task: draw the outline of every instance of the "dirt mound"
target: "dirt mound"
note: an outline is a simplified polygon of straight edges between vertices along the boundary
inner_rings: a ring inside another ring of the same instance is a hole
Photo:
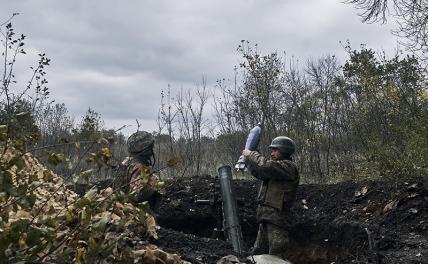
[[[191,262],[192,263],[214,263],[224,256],[234,254],[232,247],[228,242],[222,240],[196,236],[192,234],[188,234],[170,229],[165,228],[161,228],[158,231],[159,239],[150,242],[169,252],[177,252],[183,259]]]
[[[290,231],[291,243],[287,253],[291,262],[300,263],[428,263],[428,182],[427,177],[395,183],[376,181],[350,182],[328,185],[300,185],[296,202],[292,210],[297,220]],[[164,198],[157,215],[158,221],[166,235],[158,245],[176,252],[186,259],[196,263],[214,263],[213,255],[221,256],[227,253],[227,243],[221,240],[206,240],[213,237],[222,238],[221,233],[214,231],[221,226],[220,200],[216,178],[205,176],[177,179],[167,182]],[[240,218],[244,240],[250,247],[255,239],[257,231],[255,215],[258,184],[257,181],[239,180],[234,182],[238,201]],[[196,200],[210,200],[209,205],[199,205]],[[206,254],[199,246],[209,247],[212,251]],[[188,243],[182,241],[193,241]]]

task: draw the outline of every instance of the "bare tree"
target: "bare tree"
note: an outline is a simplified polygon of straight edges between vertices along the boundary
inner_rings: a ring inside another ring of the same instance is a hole
[[[209,95],[206,89],[206,78],[203,77],[201,87],[197,87],[195,95],[191,94],[190,89],[185,92],[182,89],[177,96],[175,102],[178,115],[177,128],[179,132],[178,143],[182,151],[180,155],[184,166],[183,175],[191,166],[195,166],[195,171],[192,172],[198,174],[201,172],[203,157],[203,142],[204,129],[207,121],[204,115],[204,110],[209,97]]]
[[[19,56],[27,54],[24,48],[26,36],[22,34],[17,36],[10,21],[18,14],[14,13],[8,20],[0,24],[0,41],[2,48],[1,59],[2,61],[0,65],[2,66],[1,72],[0,101],[0,121],[9,127],[9,131],[18,136],[25,130],[29,133],[31,129],[37,135],[37,129],[35,123],[37,112],[47,104],[50,104],[48,96],[49,92],[47,85],[48,81],[45,78],[46,74],[45,69],[50,63],[50,59],[47,58],[45,54],[39,54],[39,59],[38,64],[34,67],[30,67],[32,75],[26,86],[20,90],[15,79],[14,70],[15,65]],[[26,117],[25,122],[22,122],[23,117]]]
[[[191,116],[192,136],[195,147],[195,153],[194,153],[196,165],[196,173],[198,176],[201,171],[201,165],[203,157],[202,148],[202,141],[203,129],[206,122],[203,115],[205,106],[207,102],[208,98],[208,94],[206,88],[206,79],[207,78],[203,77],[201,87],[198,87],[196,93],[196,103],[193,103],[190,96],[187,97],[186,104]]]
[[[161,136],[163,128],[166,127],[168,135],[168,143],[169,157],[166,158],[172,158],[175,156],[174,143],[174,136],[173,132],[174,128],[174,123],[177,113],[177,111],[173,109],[173,98],[171,98],[170,85],[168,87],[166,94],[162,89],[161,94],[161,106],[158,114],[158,118],[159,136]],[[168,170],[169,176],[174,176],[175,172],[174,166]],[[160,157],[160,150],[158,151],[158,157]]]
[[[364,22],[387,21],[388,16],[394,17],[398,23],[398,29],[394,30],[393,33],[406,39],[404,45],[411,50],[420,54],[425,61],[428,59],[427,55],[428,47],[428,2],[424,0],[349,0],[345,2],[355,5],[358,9],[362,10],[361,16]]]
[[[324,173],[328,176],[331,170],[330,165],[331,152],[333,136],[333,129],[335,120],[333,118],[336,111],[333,107],[336,93],[335,80],[338,76],[340,68],[336,59],[334,56],[327,56],[315,62],[311,61],[308,62],[307,71],[309,78],[310,85],[314,88],[314,97],[316,100],[316,105],[317,109],[313,109],[317,116],[316,119],[316,130],[320,132],[321,137],[315,137],[313,141],[317,144],[315,148],[318,171],[318,176],[321,182],[325,176]],[[320,168],[325,167],[325,170]]]

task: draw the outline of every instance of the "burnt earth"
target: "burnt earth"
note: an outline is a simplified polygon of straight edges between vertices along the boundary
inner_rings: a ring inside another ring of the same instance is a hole
[[[300,185],[295,204],[292,211],[296,220],[290,231],[290,245],[287,251],[288,260],[297,263],[428,263],[428,178],[416,179],[392,183],[379,181],[347,182],[328,185]],[[221,228],[221,201],[216,178],[205,175],[171,180],[167,181],[163,199],[157,211],[157,220],[160,227],[158,240],[152,242],[168,252],[180,254],[183,259],[196,263],[213,263],[225,255],[234,254],[231,245],[225,241]],[[255,240],[258,227],[255,217],[258,182],[251,180],[235,180],[234,185],[239,207],[239,214],[244,240],[249,248]],[[208,204],[202,205],[196,200],[209,200]]]

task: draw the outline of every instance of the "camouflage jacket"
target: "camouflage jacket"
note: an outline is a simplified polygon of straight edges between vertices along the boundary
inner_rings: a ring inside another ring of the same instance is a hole
[[[258,196],[258,201],[257,218],[259,222],[268,222],[280,226],[287,227],[291,225],[292,219],[290,209],[294,201],[299,181],[299,174],[296,165],[290,160],[277,160],[277,161],[264,158],[261,154],[256,151],[252,151],[247,159],[247,165],[252,175],[262,181]]]
[[[121,164],[122,170],[119,176],[122,179],[119,179],[122,191],[132,193],[136,196],[138,202],[148,201],[153,194],[155,193],[157,185],[159,181],[159,177],[156,175],[150,172],[151,168],[143,164],[137,160],[131,157],[127,157]]]

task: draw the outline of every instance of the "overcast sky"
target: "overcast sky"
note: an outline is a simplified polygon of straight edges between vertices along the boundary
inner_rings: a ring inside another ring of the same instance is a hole
[[[391,25],[371,24],[362,24],[353,6],[343,4],[341,0],[210,0],[136,0],[130,1],[96,0],[19,0],[9,1],[3,0],[0,9],[0,23],[5,21],[15,12],[21,13],[12,20],[16,32],[25,34],[28,55],[18,58],[19,64],[15,71],[20,85],[24,86],[30,72],[27,65],[36,63],[37,53],[44,52],[52,60],[47,77],[51,91],[51,98],[66,105],[72,115],[79,120],[89,107],[100,113],[109,128],[117,128],[123,125],[133,125],[126,131],[136,130],[135,118],[143,124],[142,128],[151,131],[156,130],[156,120],[160,102],[160,91],[170,84],[173,95],[181,89],[193,89],[201,82],[202,76],[207,76],[208,89],[214,89],[215,80],[233,76],[233,67],[241,61],[236,49],[242,39],[258,44],[262,52],[283,51],[301,61],[329,54],[336,54],[343,61],[347,58],[340,42],[349,40],[356,49],[362,42],[377,51],[383,50],[393,52],[397,46],[397,39],[390,33]]]

